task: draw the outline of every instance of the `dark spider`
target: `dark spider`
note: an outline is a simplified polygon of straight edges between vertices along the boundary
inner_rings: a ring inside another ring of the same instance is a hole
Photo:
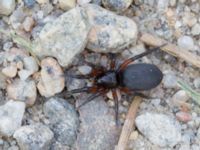
[[[78,89],[73,90],[68,92],[71,96],[71,94],[85,92],[92,93],[92,95],[88,97],[89,98],[78,107],[78,108],[93,100],[97,97],[103,94],[106,94],[110,89],[112,92],[113,97],[115,104],[115,114],[116,124],[118,124],[118,98],[116,90],[118,88],[123,92],[127,93],[131,94],[130,93],[134,92],[134,95],[137,95],[142,97],[149,98],[138,91],[140,91],[149,90],[156,87],[158,85],[159,85],[163,77],[163,75],[161,71],[160,71],[158,67],[152,64],[141,63],[137,64],[131,64],[133,61],[151,53],[154,51],[167,44],[164,44],[164,45],[154,48],[126,60],[117,68],[116,68],[115,64],[115,60],[113,56],[111,59],[110,70],[100,66],[96,66],[92,65],[93,69],[90,74],[83,76],[85,75],[72,75],[72,77],[83,79],[94,78],[94,85],[90,87],[85,87]]]

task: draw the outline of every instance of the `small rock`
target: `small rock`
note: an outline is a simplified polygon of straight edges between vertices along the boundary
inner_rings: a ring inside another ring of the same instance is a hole
[[[176,88],[177,86],[177,76],[176,78],[175,74],[171,73],[168,73],[164,75],[163,81],[162,81],[165,88]]]
[[[96,5],[90,4],[82,6],[84,7],[84,8],[87,12],[89,19],[90,23],[92,26],[92,28],[89,34],[89,37],[87,47],[89,49],[96,52],[101,52],[106,53],[111,52],[116,53],[121,51],[128,46],[128,45],[133,44],[136,42],[138,30],[135,22],[132,20],[128,18],[123,16],[119,16]]]
[[[32,29],[35,23],[34,19],[31,17],[26,17],[23,23],[23,27],[26,32],[30,32]]]
[[[40,4],[49,3],[49,0],[35,0]]]
[[[200,88],[200,76],[198,79],[197,77],[194,81],[194,84],[195,88],[198,88],[196,89]]]
[[[78,69],[80,73],[84,75],[89,74],[92,70],[93,69],[89,66],[85,65],[83,66],[79,66]]]
[[[6,54],[5,58],[6,56],[7,61],[14,62],[18,62],[24,59],[24,58],[29,56],[27,51],[13,47],[14,48],[12,48],[7,52],[6,52],[5,56]]]
[[[26,81],[24,80],[28,79],[29,75],[30,77],[32,73],[31,71],[22,69],[23,70],[18,71],[18,74],[21,80]]]
[[[7,51],[11,49],[13,46],[13,42],[6,42],[5,44],[4,42],[3,49],[3,50]]]
[[[200,34],[200,24],[195,24],[192,28],[192,29],[191,33],[195,36]]]
[[[192,38],[189,36],[181,36],[178,40],[178,46],[185,49],[192,50],[193,50],[194,46],[194,42]]]
[[[72,146],[74,143],[76,139],[76,133],[78,132],[78,128],[79,124],[78,115],[75,110],[73,106],[66,101],[66,100],[58,98],[52,98],[45,103],[43,108],[45,116],[49,118],[50,122],[50,127],[54,133],[56,140],[61,143],[65,145]]]
[[[82,8],[78,7],[77,7],[73,9],[69,11],[68,11],[57,18],[55,21],[47,23],[44,27],[39,34],[39,36],[35,41],[37,47],[34,48],[34,53],[40,57],[52,56],[53,57],[57,58],[59,64],[65,67],[67,67],[73,60],[76,55],[83,51],[87,43],[87,36],[89,32],[90,28],[90,24],[89,26],[87,19],[87,16],[85,12]]]
[[[158,0],[157,5],[157,9],[160,10],[166,10],[164,9],[168,8],[169,0]]]
[[[77,149],[84,150],[113,150],[117,142],[119,135],[119,133],[120,125],[118,129],[116,126],[114,117],[114,113],[111,112],[108,106],[101,96],[83,106],[79,109],[79,111],[81,123],[80,129],[77,136],[77,141],[76,146],[77,144]],[[79,103],[82,103],[84,99],[85,101],[86,100],[86,96],[85,99],[82,95],[81,99],[79,99]]]
[[[59,4],[58,4],[60,8],[64,10],[65,11],[75,7],[76,5],[76,0],[58,0]]]
[[[58,62],[54,59],[50,57],[47,57],[41,61],[41,75],[39,81],[37,85],[37,87],[39,91],[42,96],[49,97],[55,95],[55,94],[60,92],[64,89],[65,85],[65,81],[64,74],[61,67],[59,66]]]
[[[49,150],[54,136],[53,132],[46,126],[41,124],[32,124],[34,125],[29,125],[23,126],[16,131],[13,136],[17,141],[18,145],[19,145],[20,149],[25,150]]]
[[[24,0],[25,7],[26,6],[29,8],[31,8],[35,5],[36,1],[34,0]]]
[[[185,112],[177,112],[176,114],[176,118],[180,121],[184,122],[188,122],[192,120],[192,117],[189,113]]]
[[[15,79],[12,83],[7,86],[7,89],[8,97],[12,99],[21,101],[25,102],[27,106],[32,106],[35,102],[37,94],[35,82],[31,80],[29,80],[23,81],[19,79]]]
[[[111,11],[122,12],[124,11],[132,4],[133,0],[102,0],[102,2],[105,8],[106,7],[108,9],[113,10]]]
[[[187,102],[188,101],[190,97],[188,95],[184,90],[180,90],[174,94],[172,98],[172,101],[174,105],[179,106],[184,102]]]
[[[24,69],[29,70],[32,74],[38,71],[39,68],[37,63],[34,57],[30,56],[29,57],[25,57],[23,60],[24,65]]]
[[[11,65],[6,67],[2,69],[2,73],[8,77],[12,78],[16,76],[17,72],[17,69],[16,65],[12,65],[11,63]]]
[[[180,125],[173,119],[168,116],[163,114],[146,113],[141,115],[136,118],[136,125],[139,131],[154,144],[158,145],[162,147],[170,146],[171,147],[175,146],[181,140],[181,136]]]
[[[6,15],[7,16],[12,13],[15,8],[15,0],[1,0],[0,3],[0,7],[1,5],[0,10],[0,15]]]
[[[194,13],[190,12],[185,12],[183,16],[183,22],[184,24],[189,26],[190,27],[194,26],[197,22],[197,19]]]
[[[4,104],[5,105],[0,106],[0,121],[1,119],[0,128],[0,135],[8,137],[12,135],[15,131],[16,130],[21,126],[22,120],[25,110],[25,103],[11,100]]]
[[[91,2],[93,0],[77,0],[77,2],[79,5],[83,5]]]
[[[0,145],[3,145],[4,143],[4,142],[1,138],[0,140]]]

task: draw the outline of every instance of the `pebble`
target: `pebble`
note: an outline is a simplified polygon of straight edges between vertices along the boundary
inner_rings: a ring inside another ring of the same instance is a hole
[[[0,106],[0,121],[1,119],[0,127],[0,135],[3,136],[9,137],[12,136],[15,131],[21,126],[22,120],[25,110],[25,104],[26,103],[17,101],[9,100],[8,102],[3,105]]]
[[[43,28],[39,34],[39,36],[35,41],[36,45],[38,45],[34,48],[33,52],[40,57],[50,56],[54,57],[58,60],[59,64],[63,66],[63,67],[67,67],[73,60],[76,55],[83,51],[87,43],[87,36],[88,34],[90,29],[90,25],[89,25],[87,20],[87,16],[85,12],[82,8],[78,7],[75,8],[70,10],[60,16],[55,20],[52,22],[47,23]]]
[[[26,17],[23,23],[22,24],[25,31],[28,32],[32,31],[32,29],[35,23],[34,19],[31,17]]]
[[[169,4],[169,0],[158,0],[157,5],[157,9],[159,10],[163,10],[167,9]]]
[[[77,0],[77,3],[80,5],[82,5],[90,3],[92,0]]]
[[[83,66],[79,66],[78,69],[81,74],[85,75],[89,74],[92,70],[93,69],[89,66],[85,65]]]
[[[30,77],[32,73],[33,72],[23,69],[19,71],[18,70],[18,75],[20,79],[21,80],[26,81],[24,80],[28,79],[29,75]]]
[[[192,38],[189,36],[180,36],[182,37],[178,38],[178,45],[181,49],[182,48],[190,50],[193,50],[194,46],[194,42]]]
[[[16,131],[13,136],[17,141],[18,145],[19,145],[20,149],[25,150],[49,150],[54,136],[53,132],[46,126],[41,124],[31,124],[33,125],[29,125],[23,126]]]
[[[193,36],[194,35],[195,36],[200,34],[200,24],[195,24],[192,28],[191,32]]]
[[[16,65],[12,65],[11,63],[11,65],[6,67],[2,69],[2,73],[6,76],[11,78],[15,77],[17,73],[17,69]]]
[[[15,0],[1,0],[0,3],[0,7],[1,5],[0,10],[0,15],[4,15],[8,16],[9,15],[14,11],[15,7]]]
[[[26,7],[27,6],[28,8],[32,8],[35,4],[37,2],[34,0],[23,0]]]
[[[47,118],[49,118],[50,123],[49,125],[51,129],[54,133],[56,141],[57,141],[64,145],[72,146],[74,143],[76,139],[76,135],[78,131],[79,122],[78,115],[75,110],[74,107],[65,100],[60,98],[52,98],[45,102],[45,103],[43,107],[44,113]]]
[[[32,74],[37,72],[39,68],[38,63],[37,65],[36,59],[32,56],[28,56],[30,57],[26,57],[23,59],[24,69],[30,71]]]
[[[101,96],[92,101],[83,106],[79,109],[80,120],[81,122],[79,131],[77,137],[77,141],[76,146],[77,144],[77,149],[84,150],[113,150],[117,142],[119,135],[120,124],[118,129],[116,126],[114,116],[114,112],[111,112],[111,111],[106,103]],[[82,96],[77,102],[79,102],[79,104],[83,102],[83,100],[86,100],[86,96]]]
[[[65,11],[66,11],[75,7],[76,5],[76,0],[58,0],[58,4],[61,9]]]
[[[139,131],[154,144],[163,147],[167,146],[172,147],[179,143],[181,139],[181,135],[180,126],[174,119],[164,114],[159,114],[147,112],[147,113],[139,115],[136,119],[136,125]]]
[[[35,0],[40,4],[49,3],[49,0]]]
[[[180,106],[184,103],[188,101],[190,97],[188,95],[184,90],[180,90],[178,91],[173,95],[172,99],[172,103],[176,106]]]
[[[196,89],[200,88],[200,77],[199,77],[195,79],[194,80],[194,84],[195,88],[198,88]]]
[[[24,81],[17,78],[12,82],[12,83],[7,86],[7,89],[8,97],[12,99],[20,101],[25,102],[27,106],[31,106],[35,103],[37,94],[35,82],[32,80],[26,80]]]
[[[197,22],[197,20],[195,14],[191,12],[185,12],[183,16],[183,24],[188,25],[190,27],[194,26]]]
[[[102,0],[102,2],[105,8],[106,8],[113,11],[119,12],[123,12],[124,11],[132,4],[133,0]]]
[[[3,50],[7,51],[11,49],[13,46],[13,42],[7,42],[3,44]]]
[[[41,95],[47,97],[53,96],[58,93],[59,93],[64,89],[65,85],[65,81],[64,74],[62,69],[58,63],[54,58],[48,57],[41,61],[41,69],[39,81],[37,85],[37,87]]]
[[[163,86],[166,88],[176,88],[177,86],[177,78],[175,74],[171,73],[168,73],[164,74],[164,77],[162,83],[163,81]]]
[[[132,20],[126,17],[117,15],[99,6],[93,4],[89,4],[83,6],[87,13],[89,18],[89,21],[92,26],[91,30],[88,36],[88,41],[87,48],[95,52],[99,52],[106,53],[110,52],[115,53],[122,51],[125,48],[131,44],[133,45],[136,42],[138,30],[135,22]]]
[[[176,117],[178,120],[186,123],[192,120],[192,117],[189,113],[185,112],[177,112],[176,115]]]

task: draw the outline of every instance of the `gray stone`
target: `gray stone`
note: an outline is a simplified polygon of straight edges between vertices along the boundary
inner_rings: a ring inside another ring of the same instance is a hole
[[[29,8],[31,8],[35,5],[36,1],[34,0],[24,0],[25,7],[26,6]]]
[[[164,76],[163,81],[162,81],[165,88],[176,88],[177,86],[177,76],[176,78],[175,74],[171,73],[166,73]]]
[[[58,60],[59,64],[65,67],[69,65],[72,61],[74,57],[78,54],[83,51],[87,43],[87,36],[89,32],[90,28],[90,26],[88,23],[87,15],[83,9],[79,7],[77,7],[65,13],[58,17],[55,21],[47,23],[43,28],[39,34],[39,37],[35,40],[35,44],[34,53],[40,57],[50,56],[54,57]]]
[[[7,89],[8,97],[12,99],[21,101],[25,102],[27,106],[32,106],[35,102],[37,94],[35,82],[32,80],[27,80],[23,81],[17,78],[17,79],[14,80],[13,83],[9,84],[7,87]]]
[[[89,19],[90,23],[92,26],[92,28],[89,34],[89,37],[87,47],[89,49],[96,52],[101,52],[106,53],[111,52],[116,53],[121,51],[128,46],[135,43],[137,39],[137,34],[138,32],[136,24],[134,21],[128,18],[123,16],[119,16],[96,5],[90,4],[86,5],[84,5],[84,8],[87,12]]]
[[[119,127],[116,126],[114,116],[114,112],[111,111],[106,103],[101,96],[83,106],[79,109],[80,118],[81,122],[80,131],[78,134],[76,146],[77,146],[77,149],[86,150],[111,150],[115,149],[119,135],[118,129],[120,129],[120,125]],[[87,99],[82,97],[81,95],[81,99],[79,101],[79,106],[82,102],[83,103],[84,98],[85,100]]]
[[[105,8],[106,7],[108,9],[109,9],[113,11],[122,12],[124,11],[132,4],[133,0],[102,0],[102,2]]]
[[[192,29],[191,33],[195,36],[200,34],[200,24],[195,24],[192,28]]]
[[[136,125],[139,131],[154,144],[164,147],[168,146],[172,147],[179,143],[181,139],[181,135],[180,126],[174,119],[166,115],[162,114],[151,113],[147,112],[147,113],[141,115],[136,118]]]
[[[47,126],[40,124],[35,124],[31,125],[23,126],[16,131],[13,136],[16,139],[19,146],[21,150],[49,150],[50,148],[53,137],[53,133]]]
[[[15,0],[1,0],[0,3],[0,15],[7,15],[11,14],[15,7]]]
[[[178,45],[179,47],[191,50],[193,50],[194,46],[194,42],[192,38],[189,36],[181,36],[178,40]]]
[[[0,134],[1,136],[5,136],[7,137],[12,136],[15,131],[21,126],[22,120],[25,110],[25,103],[23,102],[18,102],[11,100],[4,104],[5,105],[0,106],[0,122],[1,120],[0,127]]]
[[[79,124],[78,115],[75,110],[73,106],[66,101],[66,100],[58,98],[51,98],[51,99],[47,101],[44,105],[43,109],[46,117],[48,117],[50,122],[50,127],[54,133],[55,137],[55,139],[59,142],[64,145],[72,146],[74,143],[76,139],[76,135],[78,128]]]
[[[89,66],[85,65],[81,66],[79,66],[78,69],[80,73],[84,75],[89,74],[92,70],[93,69]]]

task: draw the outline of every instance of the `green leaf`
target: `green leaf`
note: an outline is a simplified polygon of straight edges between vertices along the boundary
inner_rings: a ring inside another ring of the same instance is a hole
[[[185,91],[186,91],[191,98],[199,105],[200,105],[200,93],[199,93],[194,90],[187,84],[181,81],[178,81],[179,86]]]

